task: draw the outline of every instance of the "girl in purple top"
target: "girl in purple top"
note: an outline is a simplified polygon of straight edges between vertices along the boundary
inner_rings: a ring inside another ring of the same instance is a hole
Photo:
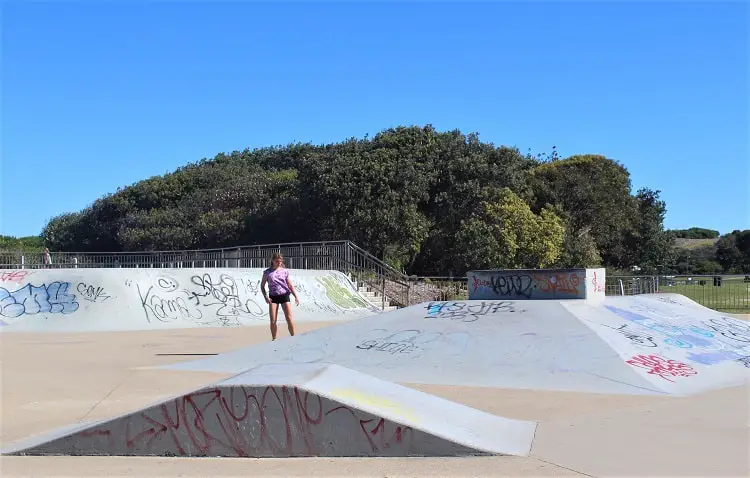
[[[283,256],[278,253],[274,253],[272,257],[272,267],[264,270],[260,287],[262,293],[266,301],[269,305],[270,325],[272,340],[276,340],[277,330],[277,325],[278,305],[281,304],[285,317],[290,335],[295,336],[290,299],[290,294],[294,296],[296,305],[299,306],[299,299],[292,283],[289,277],[289,272],[283,265]],[[266,293],[265,286],[268,282],[268,294]]]

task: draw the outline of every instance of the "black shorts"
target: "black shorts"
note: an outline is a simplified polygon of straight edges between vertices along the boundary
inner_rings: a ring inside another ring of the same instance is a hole
[[[271,302],[277,304],[281,304],[290,302],[290,292],[287,293],[282,295],[269,295]]]

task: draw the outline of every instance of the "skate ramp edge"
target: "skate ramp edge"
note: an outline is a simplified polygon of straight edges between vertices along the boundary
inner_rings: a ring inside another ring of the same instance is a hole
[[[68,426],[14,443],[0,453],[4,455],[63,455],[291,457],[316,456],[445,456],[506,455],[529,456],[538,423],[500,417],[334,364],[267,364],[190,393],[159,402],[142,410],[114,418]]]

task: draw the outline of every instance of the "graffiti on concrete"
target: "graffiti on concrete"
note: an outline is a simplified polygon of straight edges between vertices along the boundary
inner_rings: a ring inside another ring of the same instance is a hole
[[[470,322],[475,322],[481,317],[491,315],[495,315],[503,313],[512,313],[516,311],[513,302],[503,301],[482,301],[478,303],[453,301],[440,301],[438,302],[429,302],[425,307],[427,311],[425,318],[432,319],[444,319],[453,321]]]
[[[37,286],[30,283],[11,291],[4,287],[0,287],[0,316],[14,318],[24,315],[33,315],[42,313],[51,314],[70,314],[78,310],[79,306],[75,294],[69,292],[72,285],[68,282],[54,282]]]
[[[470,299],[558,299],[585,298],[585,271],[542,271],[536,272],[516,271],[473,271],[468,274]],[[593,290],[601,292],[604,287],[595,275],[592,281]]]
[[[263,456],[312,456],[324,454],[329,446],[350,450],[361,455],[387,454],[397,448],[403,454],[416,451],[413,433],[411,429],[294,387],[234,387],[207,389],[188,394],[153,407],[78,433],[65,443],[75,443],[78,448],[94,449],[111,454],[129,454],[137,450],[141,453],[168,453],[179,456],[231,456],[240,457]]]
[[[708,366],[739,360],[750,352],[750,325],[737,319],[725,317],[698,320],[680,316],[673,316],[641,305],[633,306],[637,311],[606,305],[605,308],[627,321],[618,327],[604,324],[599,324],[614,329],[631,339],[634,345],[642,347],[671,349],[670,354],[675,354],[687,361]],[[626,330],[633,334],[638,334],[639,338],[635,340],[630,336],[623,334]],[[644,342],[643,337],[649,337]]]
[[[92,302],[104,302],[113,297],[106,293],[103,287],[84,283],[85,282],[80,282],[76,289],[83,299]]]
[[[14,270],[10,271],[4,271],[0,272],[0,282],[21,282],[26,281],[31,272],[27,270]]]
[[[699,373],[689,365],[672,359],[666,359],[657,355],[637,355],[625,362],[635,367],[646,369],[648,374],[656,375],[670,382],[674,382],[674,377],[687,377]]]

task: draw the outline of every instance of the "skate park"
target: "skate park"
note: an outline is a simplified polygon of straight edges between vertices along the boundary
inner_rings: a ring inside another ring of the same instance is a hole
[[[270,342],[267,313],[259,292],[260,268],[61,269],[4,271],[2,286],[2,469],[3,476],[232,476],[249,474],[277,476],[470,476],[746,476],[748,472],[748,395],[750,327],[745,319],[710,310],[679,294],[660,293],[605,297],[603,269],[471,271],[468,276],[468,300],[430,300],[395,309],[383,309],[344,273],[336,270],[290,270],[301,301],[294,309],[296,335],[290,338],[279,315],[280,339]]]

